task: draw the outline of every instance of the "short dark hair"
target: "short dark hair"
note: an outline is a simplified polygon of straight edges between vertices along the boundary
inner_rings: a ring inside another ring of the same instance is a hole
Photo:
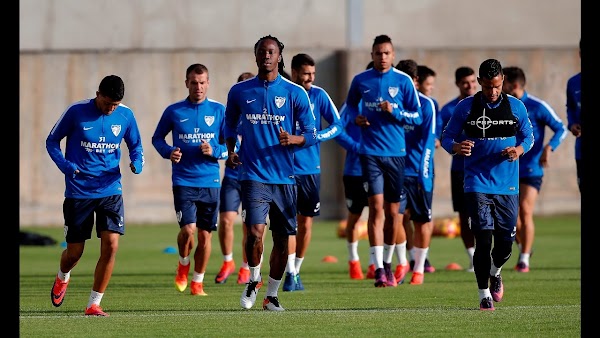
[[[115,75],[109,75],[104,77],[100,83],[98,90],[100,94],[109,98],[113,101],[122,101],[124,94],[125,89],[123,80],[119,76]]]
[[[455,72],[455,83],[457,83],[463,79],[464,78],[468,76],[474,75],[475,73],[474,69],[470,67],[466,66],[461,66],[463,67],[458,67]]]
[[[240,82],[246,80],[255,76],[253,73],[249,72],[244,72],[240,74],[237,79],[237,82]]]
[[[379,35],[375,37],[372,47],[374,47],[377,45],[385,43],[389,43],[393,45],[392,42],[391,38],[387,35]]]
[[[502,67],[500,61],[493,59],[487,59],[480,64],[479,71],[479,78],[486,79],[490,80],[500,75],[503,75]]]
[[[434,77],[436,76],[436,72],[432,69],[425,65],[418,65],[417,67],[418,83],[421,84],[429,77]]]
[[[315,62],[313,58],[309,55],[304,53],[300,53],[295,55],[292,59],[291,64],[291,68],[295,70],[298,70],[301,66],[306,65],[311,66],[315,66]]]
[[[400,60],[396,66],[397,69],[402,71],[412,77],[410,78],[417,79],[418,77],[418,65],[415,60],[410,59],[406,59],[404,60]]]
[[[209,74],[207,67],[202,64],[197,63],[189,66],[186,71],[186,78],[193,72],[196,74],[202,74],[206,73],[208,79],[208,72]]]
[[[525,86],[526,82],[526,77],[524,72],[521,68],[514,66],[510,66],[512,67],[505,67],[503,68],[503,72],[505,76],[505,80],[509,83],[514,83],[516,82],[523,87]]]

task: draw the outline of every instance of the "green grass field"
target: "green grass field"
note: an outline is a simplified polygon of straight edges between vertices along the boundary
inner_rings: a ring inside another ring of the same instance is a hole
[[[57,270],[62,249],[60,245],[42,247],[20,246],[20,308],[19,325],[21,337],[268,337],[379,337],[388,336],[421,337],[579,337],[581,333],[581,294],[580,215],[536,217],[536,238],[530,273],[518,273],[513,270],[518,254],[515,246],[511,257],[502,271],[505,288],[504,301],[495,304],[496,312],[479,311],[477,288],[473,272],[443,270],[448,263],[456,262],[465,267],[468,261],[460,238],[433,237],[429,258],[437,271],[425,275],[425,284],[416,286],[406,283],[394,288],[374,288],[372,280],[355,281],[348,278],[346,240],[337,237],[337,222],[318,221],[314,224],[312,241],[301,272],[306,291],[279,292],[279,299],[286,311],[278,313],[262,311],[261,301],[266,289],[260,290],[254,309],[244,311],[238,303],[244,286],[236,284],[236,273],[225,284],[214,284],[214,278],[222,262],[217,235],[213,234],[212,253],[205,279],[206,297],[191,296],[188,288],[183,294],[176,291],[173,284],[178,255],[163,253],[164,249],[175,245],[178,228],[175,223],[167,225],[128,225],[126,235],[122,237],[113,276],[102,301],[102,308],[112,316],[107,318],[85,317],[83,313],[88,300],[100,242],[96,237],[89,241],[82,259],[73,271],[64,303],[58,309],[52,306],[49,295]],[[28,228],[23,230],[54,237],[60,244],[63,240],[63,228]],[[358,247],[364,269],[368,263],[368,242],[362,239]],[[238,268],[241,261],[241,244],[236,244],[233,255]],[[328,254],[339,258],[338,263],[324,263],[320,260]],[[241,242],[241,227],[236,225],[236,243]],[[268,263],[262,269],[263,279],[268,277]],[[269,255],[271,246],[269,233],[265,253]]]

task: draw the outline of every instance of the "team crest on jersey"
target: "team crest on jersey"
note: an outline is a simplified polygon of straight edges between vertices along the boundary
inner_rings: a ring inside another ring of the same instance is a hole
[[[215,121],[215,117],[213,116],[205,116],[204,119],[205,123],[209,126],[213,126],[212,125],[214,122]]]
[[[281,108],[285,103],[287,98],[283,97],[276,96],[275,99],[275,103],[278,108]]]
[[[389,87],[388,89],[388,93],[392,96],[390,97],[395,97],[398,93],[399,89],[398,87]]]
[[[117,136],[120,134],[121,130],[121,125],[111,125],[111,130],[114,135]]]

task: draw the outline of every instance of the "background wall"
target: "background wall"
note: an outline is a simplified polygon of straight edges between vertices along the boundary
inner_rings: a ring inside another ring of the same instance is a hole
[[[579,71],[580,4],[562,0],[503,1],[500,10],[496,3],[473,0],[438,1],[434,0],[409,1],[360,0],[296,1],[162,1],[20,0],[20,146],[31,153],[20,160],[20,225],[61,225],[64,178],[46,153],[45,137],[69,103],[93,96],[101,79],[107,74],[119,74],[127,87],[123,103],[134,109],[143,138],[147,163],[141,176],[122,170],[127,222],[165,223],[175,221],[171,193],[170,162],[159,157],[149,140],[165,106],[188,95],[184,83],[186,66],[196,62],[204,63],[210,71],[209,97],[225,103],[227,91],[242,71],[256,71],[252,49],[258,38],[270,34],[276,36],[285,44],[284,57],[287,67],[296,53],[305,52],[317,59],[317,84],[325,88],[340,107],[352,76],[363,69],[370,60],[370,46],[375,35],[388,34],[394,41],[397,61],[408,57],[437,71],[437,82],[434,96],[442,106],[458,94],[454,81],[454,69],[467,64],[476,70],[483,59],[498,58],[504,66],[517,65],[526,71],[528,92],[546,100],[566,124],[565,89],[567,78]],[[572,134],[553,154],[537,206],[538,213],[580,212],[580,198],[576,183]],[[340,219],[345,216],[342,180],[344,150],[333,141],[322,144],[322,218]],[[449,182],[449,155],[441,150],[435,153],[436,175],[434,198],[434,217],[452,215]],[[123,164],[128,165],[127,152],[124,146]]]

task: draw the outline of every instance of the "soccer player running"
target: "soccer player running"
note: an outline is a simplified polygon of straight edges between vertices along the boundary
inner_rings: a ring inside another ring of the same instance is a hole
[[[185,84],[189,95],[184,99],[169,105],[163,112],[152,137],[152,144],[162,157],[171,161],[172,175],[172,188],[174,207],[179,228],[177,239],[179,258],[175,279],[175,288],[181,293],[187,288],[190,265],[190,256],[195,245],[196,231],[198,241],[194,254],[194,266],[192,280],[190,284],[190,294],[198,296],[206,296],[204,289],[204,277],[211,250],[212,231],[217,230],[217,222],[221,183],[219,160],[227,158],[227,150],[224,141],[224,123],[225,105],[206,97],[210,85],[209,72],[206,66],[197,63],[189,66],[186,70]],[[170,145],[165,138],[170,132],[172,139]]]
[[[414,236],[413,256],[414,262],[410,284],[415,285],[423,284],[425,267],[433,230],[432,209],[434,178],[433,162],[436,140],[436,113],[434,100],[419,91],[419,96],[422,112],[422,122],[419,126],[405,125],[405,138],[407,153],[405,161],[404,180],[404,192],[400,210],[403,214],[403,223],[405,228],[414,226],[414,231],[409,233]],[[418,87],[418,66],[414,60],[407,59],[399,62],[396,68],[408,74]],[[396,270],[395,276],[399,284],[403,282],[406,274],[405,267],[399,264]],[[404,261],[406,257],[398,257],[399,262]],[[409,231],[407,231],[407,243],[408,241]]]
[[[121,144],[124,139],[129,152],[130,170],[135,174],[141,174],[144,164],[144,157],[141,137],[133,111],[121,103],[125,92],[125,87],[121,77],[114,75],[110,75],[103,78],[96,93],[96,97],[73,103],[63,113],[50,132],[46,140],[46,147],[50,157],[65,176],[65,197],[63,205],[65,242],[68,244],[61,254],[59,269],[51,291],[51,302],[57,308],[63,303],[72,270],[79,262],[84,252],[86,240],[91,239],[95,219],[96,225],[96,235],[100,240],[100,255],[95,268],[92,290],[84,314],[88,316],[110,316],[101,308],[100,304],[113,272],[120,236],[125,234],[124,204],[122,194],[121,174],[119,165],[121,157]],[[61,140],[66,137],[64,156],[61,150]]]
[[[241,202],[241,187],[238,180],[239,172],[237,168],[226,167],[225,166],[220,195],[218,234],[221,251],[223,255],[223,263],[218,273],[215,278],[215,283],[221,284],[225,283],[230,275],[235,269],[235,262],[233,258],[234,226]],[[242,249],[242,264],[238,273],[237,284],[244,284],[248,282],[250,273],[248,266],[246,254],[244,249]],[[256,75],[248,72],[242,72],[237,79],[237,83],[251,78]],[[242,248],[245,248],[246,235],[246,227],[242,225],[243,236],[242,239]]]
[[[473,261],[473,257],[475,249],[475,239],[468,223],[464,193],[464,157],[460,156],[452,156],[450,172],[452,205],[453,203],[453,210],[458,213],[459,218],[461,239],[468,255],[469,266],[465,271],[474,272]],[[455,84],[459,90],[459,95],[442,107],[439,113],[441,121],[441,125],[436,129],[440,131],[438,137],[441,137],[441,131],[444,129],[453,113],[458,102],[467,97],[474,95],[477,91],[477,81],[475,72],[471,67],[465,66],[455,69]]]
[[[294,154],[294,171],[298,197],[297,206],[297,220],[298,226],[297,235],[290,235],[288,244],[289,252],[285,277],[283,287],[283,291],[305,290],[300,275],[300,270],[310,242],[314,217],[320,215],[320,185],[321,172],[320,149],[321,142],[335,138],[342,130],[339,113],[335,105],[325,90],[318,86],[314,85],[316,70],[316,64],[313,58],[307,54],[301,53],[295,55],[291,61],[291,78],[293,82],[303,87],[308,93],[316,121],[315,125],[317,132],[317,141],[312,147],[298,148]],[[322,117],[329,123],[327,127],[322,126]],[[294,134],[301,135],[303,131],[297,127]]]
[[[515,270],[519,272],[529,272],[529,262],[533,249],[535,230],[533,214],[537,198],[542,185],[542,181],[544,174],[544,168],[548,168],[550,163],[550,155],[563,141],[568,133],[566,128],[562,121],[549,104],[543,100],[528,93],[526,89],[526,77],[524,72],[520,67],[503,67],[505,79],[503,85],[503,92],[521,100],[527,109],[528,115],[532,125],[535,142],[532,148],[519,159],[519,213],[517,221],[517,228],[516,241],[520,250],[519,258]],[[546,126],[552,130],[553,134],[544,146]]]
[[[567,125],[568,130],[576,137],[574,150],[575,154],[576,167],[577,181],[580,193],[581,193],[581,176],[583,168],[581,145],[581,135],[582,131],[581,122],[581,71],[568,79],[566,90],[566,103]],[[579,45],[579,54],[581,57],[581,39]]]
[[[438,148],[440,144],[439,137],[441,134],[440,126],[442,122],[438,114],[439,108],[438,102],[432,97],[433,90],[435,87],[436,72],[428,66],[422,65],[417,65],[415,86],[419,92],[420,102],[423,110],[424,100],[430,99],[433,103],[433,109],[435,109],[435,125],[434,123],[436,137],[435,140],[435,148]],[[403,220],[403,226],[405,230],[407,242],[406,249],[409,255],[409,259],[410,271],[413,271],[415,262],[414,255],[415,255],[414,242],[414,227],[410,216],[405,213]],[[424,272],[431,273],[435,272],[435,267],[431,265],[428,256],[425,259]],[[433,157],[428,165],[431,167],[431,173],[433,176]],[[401,272],[400,268],[397,266],[396,275]],[[401,60],[396,67],[397,68],[404,60]],[[428,99],[422,98],[422,93]],[[407,171],[405,171],[405,177],[406,175]]]
[[[403,125],[408,124],[418,125],[422,122],[421,109],[416,88],[408,75],[394,68],[394,49],[391,38],[386,35],[379,35],[374,39],[371,55],[374,64],[373,68],[362,72],[353,77],[346,100],[347,113],[356,117],[355,121],[361,128],[361,145],[359,151],[363,174],[368,182],[368,194],[369,210],[368,227],[370,250],[375,266],[375,287],[397,286],[391,266],[392,256],[394,252],[397,231],[404,235],[404,250],[406,239],[399,212],[400,198],[404,182],[404,166],[406,151]],[[358,104],[363,105],[359,116]]]
[[[367,183],[363,175],[358,152],[361,143],[360,132],[361,128],[355,122],[355,117],[345,112],[346,108],[345,103],[340,110],[342,131],[335,139],[346,151],[344,164],[343,179],[344,190],[346,205],[348,212],[345,230],[346,242],[348,253],[349,274],[351,279],[356,280],[361,280],[365,278],[361,267],[360,258],[358,253],[359,231],[356,225],[359,221],[362,215],[364,208],[368,206]],[[369,264],[367,271],[367,278],[374,278],[374,264]],[[373,60],[366,67],[367,70],[373,67]],[[359,116],[363,105],[358,104]]]
[[[250,273],[250,280],[246,284],[240,300],[241,308],[250,309],[254,304],[259,290],[263,284],[260,269],[264,243],[263,234],[269,216],[273,247],[269,258],[270,268],[266,294],[263,303],[263,309],[271,311],[285,311],[278,299],[278,290],[286,268],[289,236],[296,235],[297,227],[297,193],[294,176],[294,153],[296,147],[310,147],[317,141],[315,119],[307,92],[301,87],[283,78],[281,74],[284,68],[283,53],[284,45],[275,37],[268,35],[259,39],[254,46],[255,60],[258,68],[257,77],[233,85],[228,94],[226,113],[226,140],[229,156],[225,165],[232,167],[239,166],[240,174],[239,179],[242,191],[242,213],[247,231],[246,252]],[[239,152],[234,151],[238,134],[242,135]],[[295,135],[297,124],[302,135]]]
[[[481,91],[459,102],[442,134],[442,147],[451,155],[464,157],[464,189],[468,220],[475,237],[474,269],[479,293],[480,310],[494,310],[494,302],[502,302],[504,290],[501,269],[511,256],[512,244],[515,239],[519,200],[519,158],[532,148],[534,141],[533,131],[524,103],[516,98],[502,93],[504,77],[501,64],[497,59],[487,59],[481,63],[477,80],[481,87]]]

